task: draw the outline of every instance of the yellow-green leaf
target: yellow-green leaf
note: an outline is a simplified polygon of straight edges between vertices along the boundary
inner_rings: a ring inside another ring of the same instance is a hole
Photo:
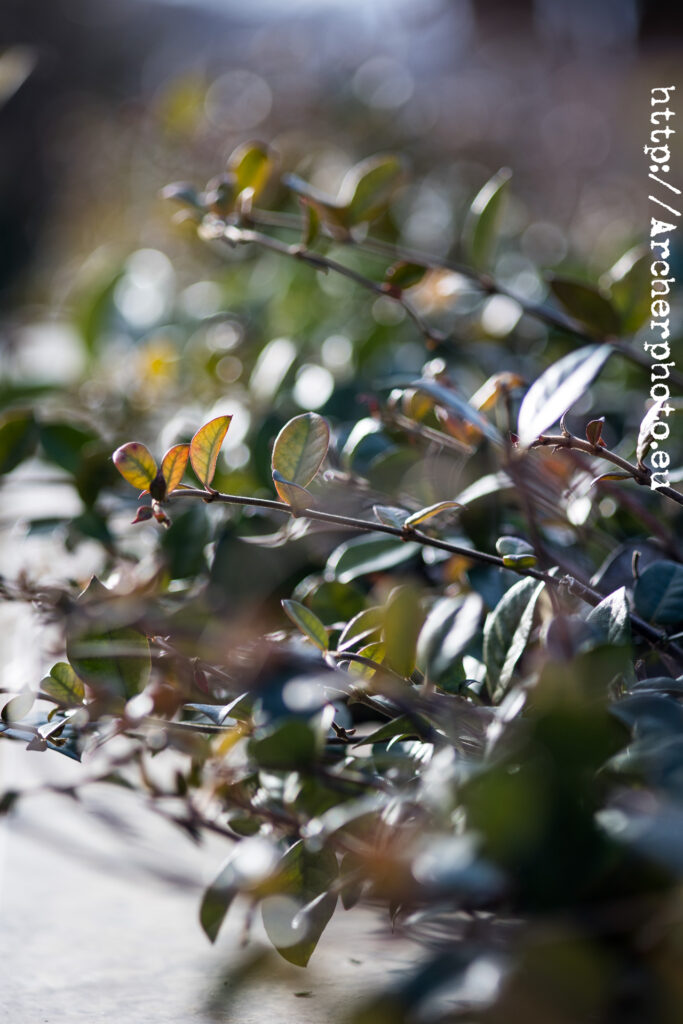
[[[383,213],[390,201],[404,174],[404,164],[401,158],[395,155],[378,155],[364,160],[352,168],[344,178],[338,198],[340,203],[346,210],[347,221],[351,225],[371,221]]]
[[[419,511],[406,518],[403,524],[404,527],[411,528],[449,509],[462,509],[464,506],[455,501],[442,501]]]
[[[150,484],[157,474],[157,465],[150,452],[144,444],[137,442],[130,442],[119,447],[113,454],[113,461],[116,467],[125,480],[136,488],[148,489]]]
[[[278,473],[286,481],[306,488],[316,475],[326,455],[329,443],[329,427],[324,418],[315,413],[308,412],[293,418],[282,429],[275,440],[272,456],[272,466],[273,474]]]
[[[328,647],[328,641],[327,632],[324,625],[315,613],[297,601],[291,600],[282,600],[282,608],[296,626],[322,651],[326,651]]]
[[[49,675],[42,680],[40,689],[64,705],[77,705],[83,702],[85,696],[83,683],[69,663],[65,662],[58,662],[52,668]]]
[[[176,489],[181,480],[186,468],[190,450],[190,445],[185,443],[175,445],[167,451],[163,457],[161,467],[161,471],[165,480],[167,493]]]
[[[278,494],[282,500],[288,504],[293,510],[295,514],[302,512],[313,504],[313,497],[306,489],[284,478],[284,477],[274,469],[273,474],[273,481]]]
[[[264,189],[274,169],[274,161],[272,155],[266,146],[257,142],[247,142],[236,148],[230,156],[228,163],[228,169],[235,178],[235,191],[238,195],[248,188],[252,189],[254,197],[258,196]]]
[[[503,200],[511,173],[508,168],[502,168],[483,186],[473,201],[466,219],[463,232],[463,243],[467,257],[478,271],[486,269],[496,242],[496,237],[502,209]]]
[[[199,479],[208,488],[214,476],[218,455],[232,418],[230,415],[222,415],[211,420],[199,429],[192,439],[189,449],[189,457],[193,468]]]

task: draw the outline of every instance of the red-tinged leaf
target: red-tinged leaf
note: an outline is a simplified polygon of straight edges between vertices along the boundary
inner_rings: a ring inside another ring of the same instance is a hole
[[[273,481],[278,494],[282,500],[288,504],[292,509],[294,514],[299,514],[313,506],[314,502],[313,496],[303,487],[284,478],[277,470],[273,470]]]
[[[592,487],[602,482],[628,480],[632,479],[631,475],[627,473],[607,473],[594,478],[590,485]]]
[[[305,488],[315,477],[326,455],[329,444],[329,427],[324,418],[317,414],[308,412],[295,417],[288,422],[279,433],[274,444],[272,456],[272,470],[284,480]]]
[[[151,506],[140,506],[137,510],[136,517],[131,522],[134,524],[150,520],[153,516],[153,512]]]
[[[193,468],[199,479],[208,488],[214,476],[218,455],[232,418],[229,414],[214,418],[199,429],[192,439],[189,449],[189,457]]]
[[[113,454],[113,462],[124,479],[134,487],[148,489],[157,474],[157,464],[145,445],[138,442],[130,442],[119,447]]]
[[[167,494],[175,490],[180,482],[185,471],[190,451],[190,444],[178,444],[169,449],[163,457],[161,465],[161,471],[165,479]]]
[[[586,427],[586,437],[589,442],[594,445],[598,445],[601,444],[601,437],[602,431],[605,421],[605,417],[600,417],[602,418],[591,420]]]

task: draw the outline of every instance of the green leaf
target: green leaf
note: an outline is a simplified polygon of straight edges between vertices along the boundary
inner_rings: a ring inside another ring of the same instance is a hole
[[[428,680],[437,684],[449,677],[452,673],[457,661],[470,643],[479,634],[484,602],[478,594],[472,592],[464,601],[459,598],[443,598],[438,600],[429,612],[419,635],[417,650],[418,665],[423,669]]]
[[[272,474],[274,484],[280,498],[292,508],[294,514],[300,514],[315,504],[315,500],[309,491],[305,488],[286,479],[278,472],[275,469]]]
[[[443,501],[422,509],[406,518],[404,522],[404,527],[411,528],[445,511],[456,509],[462,509],[463,507],[460,503],[451,500],[449,501]]]
[[[0,716],[3,723],[10,724],[22,721],[28,714],[31,710],[35,701],[35,693],[26,686],[19,693],[8,701],[3,708]]]
[[[484,414],[475,409],[461,396],[454,390],[432,380],[424,378],[411,382],[410,386],[432,397],[436,403],[473,425],[479,430],[491,441],[498,446],[502,445],[502,438],[500,432],[487,418]]]
[[[248,751],[250,758],[261,768],[285,771],[309,768],[316,758],[318,744],[316,735],[310,724],[302,719],[291,718],[280,721],[276,724],[261,730],[249,740]]]
[[[645,458],[652,444],[653,438],[652,430],[654,426],[659,420],[662,409],[667,401],[663,399],[652,404],[646,413],[640,425],[637,441],[636,450],[636,454],[638,465],[642,466]]]
[[[171,493],[180,484],[186,468],[190,450],[190,444],[176,444],[168,450],[163,457],[161,465],[161,470],[165,483],[167,493]]]
[[[196,432],[191,441],[189,451],[189,457],[193,468],[199,480],[207,489],[211,485],[215,472],[217,459],[232,418],[229,414],[213,418]]]
[[[636,246],[623,255],[603,277],[600,283],[609,294],[612,301],[620,316],[622,333],[634,334],[648,318],[650,311],[651,266],[652,256],[649,249],[642,246]]]
[[[377,155],[363,160],[349,171],[342,182],[338,199],[339,205],[345,208],[346,223],[351,226],[374,220],[385,211],[405,172],[404,162],[399,156],[393,155],[381,156]]]
[[[119,447],[113,454],[113,461],[119,472],[127,482],[137,489],[147,490],[157,474],[157,465],[150,452],[144,444],[137,442],[130,442]]]
[[[8,473],[34,454],[39,438],[39,429],[32,412],[15,410],[5,413],[0,419],[0,475]]]
[[[527,447],[566,413],[585,392],[602,368],[613,350],[609,345],[593,345],[583,347],[565,356],[547,368],[528,390],[519,409],[518,424],[519,446]]]
[[[465,221],[463,232],[463,244],[466,257],[478,271],[487,269],[494,249],[508,183],[512,175],[508,168],[502,168],[483,186],[473,201]]]
[[[228,161],[228,170],[235,178],[235,196],[248,189],[252,189],[254,198],[258,197],[264,189],[273,173],[275,164],[271,151],[263,144],[256,142],[248,142],[241,145],[234,150]]]
[[[328,561],[326,571],[343,583],[347,583],[359,577],[373,573],[383,572],[404,564],[419,554],[421,549],[419,544],[386,538],[366,537],[358,537],[344,543],[333,552]]]
[[[316,946],[335,909],[337,897],[329,893],[339,874],[336,856],[332,851],[325,849],[315,852],[310,851],[299,841],[286,852],[279,866],[279,894],[267,897],[262,904],[262,914],[264,926],[271,942],[283,958],[295,965],[305,968]]]
[[[272,456],[272,471],[278,473],[287,481],[305,488],[314,478],[318,472],[327,453],[329,442],[329,427],[324,418],[315,413],[308,412],[293,418],[282,429],[275,440]]]
[[[622,587],[604,599],[590,611],[587,617],[587,622],[597,626],[603,632],[605,643],[614,646],[621,646],[629,643],[631,637],[630,612],[626,588]]]
[[[89,429],[66,422],[43,422],[40,426],[40,443],[45,457],[72,475],[76,475],[81,467],[83,460],[83,450],[87,447],[98,441],[97,435]]]
[[[324,651],[328,650],[328,640],[326,628],[315,613],[297,601],[291,600],[282,600],[282,606],[285,612],[292,621],[320,650]]]
[[[511,555],[524,555],[533,554],[533,547],[526,541],[520,538],[509,536],[505,536],[499,538],[496,542],[496,550],[498,554],[502,556]]]
[[[340,634],[337,646],[338,650],[352,649],[359,643],[366,642],[374,634],[378,634],[382,627],[384,614],[382,607],[375,606],[363,610],[355,615],[346,625]]]
[[[647,620],[664,625],[678,624],[683,621],[683,566],[673,562],[662,560],[651,564],[640,574],[634,588],[634,599],[637,613]]]
[[[255,888],[264,882],[276,867],[277,859],[275,848],[266,840],[260,837],[245,838],[234,848],[223,863],[213,882],[205,890],[200,907],[199,917],[202,928],[211,942],[215,941],[231,904],[238,892]]]
[[[406,261],[399,261],[388,268],[385,274],[385,280],[392,288],[401,291],[408,289],[418,284],[424,277],[427,272],[427,268],[423,265]]]
[[[421,731],[416,725],[414,719],[406,715],[402,715],[382,725],[374,731],[358,740],[353,746],[358,747],[387,741],[396,737],[404,737],[411,736],[420,738],[428,733],[429,727],[428,723],[424,722],[424,727]]]
[[[373,505],[373,512],[378,521],[384,525],[392,526],[398,529],[403,529],[406,518],[406,510],[395,506]]]
[[[45,677],[41,683],[41,690],[53,697],[62,704],[69,706],[78,705],[83,702],[85,695],[83,683],[68,662],[58,662],[51,668],[49,676]]]
[[[526,578],[514,584],[505,594],[494,610],[488,615],[484,628],[483,659],[486,665],[490,689],[495,702],[499,702],[507,690],[517,664],[528,642],[531,633],[536,604],[545,584],[532,578]]]
[[[150,676],[151,662],[148,640],[138,630],[121,622],[129,613],[125,599],[117,599],[94,576],[87,588],[78,598],[76,611],[67,620],[66,648],[68,660],[79,678],[89,685],[99,698],[128,699],[143,690]]]
[[[618,334],[620,327],[619,317],[610,300],[594,287],[585,283],[554,275],[549,275],[549,284],[552,292],[571,316],[594,331],[601,337],[605,337]]]
[[[410,676],[415,666],[417,640],[424,617],[421,607],[419,590],[412,586],[406,585],[395,588],[390,595],[385,608],[383,635],[385,650],[384,662],[392,669],[406,679]]]

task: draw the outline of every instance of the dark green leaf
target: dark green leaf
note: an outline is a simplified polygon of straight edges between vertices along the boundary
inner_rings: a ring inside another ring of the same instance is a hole
[[[262,912],[265,929],[272,943],[283,958],[298,966],[306,966],[319,940],[335,909],[337,897],[329,893],[329,889],[337,881],[338,869],[336,857],[330,850],[324,849],[318,852],[310,852],[300,840],[289,849],[280,862],[279,873],[278,895],[270,896],[263,901]]]
[[[502,168],[483,186],[471,204],[463,230],[463,244],[466,257],[478,271],[487,269],[494,249],[508,183],[512,175],[508,168]]]
[[[549,279],[550,288],[568,313],[577,320],[596,332],[597,336],[604,337],[618,334],[620,327],[619,317],[609,299],[592,286],[584,283],[553,275]]]
[[[640,574],[634,589],[634,600],[638,614],[647,620],[665,625],[677,624],[683,621],[683,566],[673,562],[661,560],[653,563]]]

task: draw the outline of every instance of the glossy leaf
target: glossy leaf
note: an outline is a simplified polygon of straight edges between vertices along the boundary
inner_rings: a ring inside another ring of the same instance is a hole
[[[502,168],[483,186],[471,204],[463,230],[463,241],[466,257],[478,271],[487,269],[494,249],[508,183],[512,175],[508,168]]]
[[[62,704],[69,706],[82,704],[85,696],[83,682],[67,662],[58,662],[52,668],[49,675],[42,680],[40,689],[53,697]]]
[[[274,470],[272,475],[274,484],[280,498],[292,508],[295,514],[303,513],[307,509],[312,507],[315,503],[314,498],[307,489],[286,479],[278,472]]]
[[[599,628],[603,635],[605,643],[618,646],[626,644],[630,641],[631,633],[629,602],[625,586],[616,591],[605,598],[591,610],[587,617],[587,622]]]
[[[399,529],[403,529],[406,519],[406,510],[395,506],[373,505],[373,512],[378,521],[384,525],[391,526]]]
[[[326,455],[329,444],[329,427],[324,418],[315,413],[308,412],[293,418],[282,428],[275,441],[272,454],[272,471],[280,474],[287,481],[305,488],[314,478],[318,472]]]
[[[461,504],[455,501],[443,501],[427,507],[413,514],[406,518],[403,525],[408,528],[412,528],[429,519],[445,511],[464,508]]]
[[[638,330],[648,318],[651,301],[650,293],[652,273],[650,269],[653,259],[650,249],[643,246],[636,246],[625,253],[601,279],[600,283],[609,294],[610,298],[620,317],[622,333],[631,334]]]
[[[619,317],[610,300],[593,286],[563,277],[554,275],[549,278],[550,288],[563,307],[572,317],[593,330],[601,337],[605,337],[618,334],[620,327]]]
[[[388,666],[400,675],[406,678],[410,676],[415,666],[417,640],[424,616],[421,606],[419,590],[413,586],[406,585],[394,588],[387,601],[384,619],[383,637],[385,648],[385,661]]]
[[[210,487],[215,473],[217,459],[232,418],[230,415],[222,415],[214,418],[200,428],[193,437],[189,449],[189,456],[192,467],[200,481],[206,487]]]
[[[683,622],[683,566],[673,562],[663,560],[654,562],[642,571],[634,587],[634,600],[638,614],[649,621],[665,625],[671,625]]]
[[[275,868],[277,863],[276,849],[266,840],[257,836],[242,840],[230,853],[222,865],[213,882],[207,887],[202,898],[199,917],[201,926],[211,942],[215,942],[221,926],[232,903],[238,892],[247,891],[263,883]]]
[[[533,554],[533,547],[527,541],[517,537],[509,536],[505,536],[498,539],[495,546],[498,554],[502,556],[517,555],[526,555]]]
[[[347,583],[361,576],[389,570],[405,563],[420,553],[420,546],[416,543],[370,536],[355,538],[340,545],[331,555],[327,564],[327,570],[342,583]]]
[[[165,481],[167,493],[171,493],[180,483],[184,474],[187,465],[190,449],[190,444],[177,444],[169,449],[163,457],[161,465],[161,471]]]
[[[278,894],[266,898],[262,904],[262,914],[264,926],[271,941],[282,957],[291,963],[301,967],[306,966],[335,909],[337,897],[328,892],[338,878],[338,867],[336,857],[331,851],[324,848],[316,853],[307,849],[301,840],[289,849],[280,862]]]
[[[299,602],[292,600],[282,600],[282,606],[285,612],[292,621],[320,650],[325,651],[328,647],[328,641],[327,632],[323,624],[315,613]]]
[[[528,390],[520,408],[518,420],[519,446],[527,447],[566,413],[585,392],[602,368],[612,351],[609,345],[583,347],[569,354],[547,368]]]
[[[505,594],[494,610],[488,615],[484,628],[483,655],[490,687],[494,701],[500,701],[506,692],[517,664],[525,649],[531,633],[536,604],[545,584],[532,578],[526,578],[514,584]]]
[[[456,663],[468,646],[480,632],[483,607],[483,602],[479,594],[471,593],[464,601],[459,598],[442,598],[437,601],[428,614],[419,635],[417,647],[418,664],[423,670],[430,681],[438,684],[452,673]]]
[[[661,400],[652,404],[646,413],[641,422],[638,435],[636,449],[636,457],[639,466],[642,466],[645,458],[652,444],[653,438],[652,431],[655,424],[659,421],[661,412],[667,400]]]
[[[365,642],[374,634],[378,634],[383,624],[383,608],[376,606],[362,610],[357,614],[346,624],[339,637],[337,649],[341,651],[355,647],[360,643]]]
[[[137,442],[130,442],[119,447],[113,454],[113,461],[116,467],[125,480],[135,488],[147,490],[157,474],[157,465],[152,455],[144,444]]]
[[[10,699],[4,706],[0,715],[2,722],[8,724],[22,721],[28,715],[32,708],[35,701],[35,693],[27,687],[24,687],[20,693]]]

